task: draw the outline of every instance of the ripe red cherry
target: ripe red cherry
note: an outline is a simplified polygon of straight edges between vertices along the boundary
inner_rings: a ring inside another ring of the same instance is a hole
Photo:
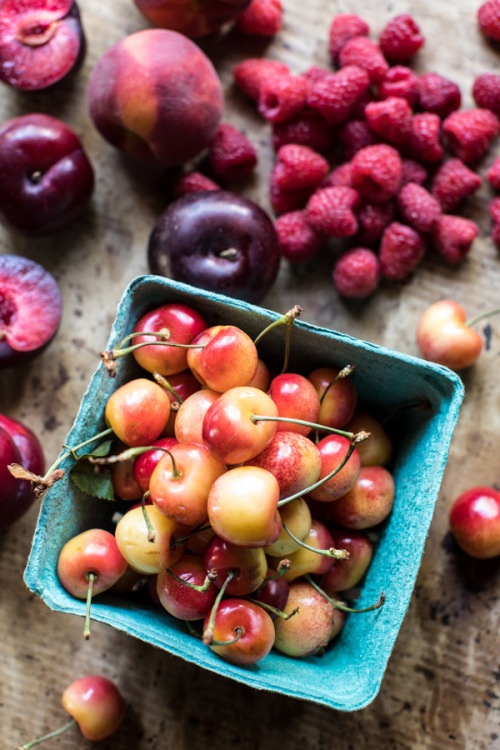
[[[271,381],[268,393],[276,405],[279,417],[297,419],[317,423],[320,406],[319,398],[314,386],[308,379],[298,373],[284,373],[277,376]],[[285,421],[278,423],[277,431],[291,431],[304,435],[308,435],[312,428],[307,426]]]
[[[213,651],[234,664],[243,665],[254,664],[263,659],[270,651],[274,643],[275,634],[273,622],[267,612],[261,607],[243,599],[231,598],[221,602],[217,610],[213,630],[213,642],[208,644]],[[210,615],[207,615],[204,624],[204,636],[207,631]],[[230,644],[226,643],[235,639],[239,634],[240,636],[236,642]]]
[[[356,447],[345,464],[335,475],[309,494],[312,499],[322,502],[328,502],[336,500],[344,495],[355,483],[360,473],[361,465],[359,454]],[[322,439],[317,445],[321,458],[321,470],[319,478],[321,480],[339,466],[348,453],[350,446],[350,441],[344,436],[333,434]]]
[[[227,542],[218,536],[214,536],[208,544],[204,556],[205,569],[215,571],[216,575],[214,582],[219,589],[224,585],[230,572],[234,575],[226,586],[226,592],[233,596],[245,596],[257,590],[264,582],[267,571],[267,562],[264,550],[258,547],[252,548],[237,546]]]
[[[450,527],[453,535],[460,547],[469,555],[475,558],[482,559],[492,558],[500,555],[500,492],[491,487],[479,486],[470,489],[461,494],[454,502],[451,509],[449,519]]]
[[[190,344],[197,335],[207,328],[207,324],[204,318],[195,310],[189,306],[178,303],[170,303],[154,309],[142,316],[134,327],[134,333],[143,331],[148,332],[166,331],[168,343]],[[133,355],[141,367],[151,373],[156,371],[165,376],[181,372],[187,368],[187,349],[180,347],[156,345],[142,347],[134,350]],[[138,336],[131,340],[132,345],[141,344],[156,339],[152,336]]]
[[[217,587],[213,583],[209,584],[206,591],[198,591],[185,584],[187,583],[197,586],[203,586],[207,572],[201,558],[194,555],[184,555],[178,562],[158,574],[156,590],[160,602],[167,612],[176,618],[188,621],[203,619],[211,609],[215,601],[218,591]]]
[[[57,566],[57,574],[62,586],[73,596],[84,599],[87,597],[90,574],[94,575],[93,592],[94,596],[107,590],[124,574],[127,568],[127,562],[119,551],[115,538],[111,533],[103,529],[97,528],[87,530],[70,539],[63,547],[59,554]]]

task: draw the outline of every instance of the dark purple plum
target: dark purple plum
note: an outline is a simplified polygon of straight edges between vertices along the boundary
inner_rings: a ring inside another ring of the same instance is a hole
[[[0,256],[0,368],[19,365],[42,351],[55,335],[60,322],[62,311],[62,300],[58,284],[52,275],[36,262],[20,256],[7,254]]]
[[[171,278],[197,287],[254,303],[259,302],[271,287],[278,272],[280,260],[279,242],[272,220],[258,205],[249,200],[228,191],[206,191],[186,195],[171,204],[158,220],[150,236],[148,252],[149,266],[152,273]]]
[[[0,80],[14,88],[25,91],[33,91],[42,90],[52,86],[80,67],[85,55],[86,44],[78,7],[73,0],[4,0],[0,5]]]
[[[37,475],[43,475],[45,462],[41,446],[38,439],[30,429],[20,422],[0,414],[0,530],[7,528],[17,521],[30,507],[36,498],[29,481],[16,479],[9,473],[7,466],[12,463],[17,463]]]
[[[23,233],[34,235],[47,234],[63,228],[81,213],[92,195],[94,184],[93,169],[76,133],[62,121],[44,114],[34,113],[10,119],[0,130],[0,221],[10,228]]]

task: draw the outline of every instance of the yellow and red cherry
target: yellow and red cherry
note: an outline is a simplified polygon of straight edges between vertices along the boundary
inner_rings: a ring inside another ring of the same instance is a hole
[[[143,378],[137,378],[126,383],[112,393],[105,406],[105,417],[106,423],[123,443],[130,447],[149,445],[155,440],[159,438],[166,426],[170,410],[170,402],[163,388],[154,382]]]
[[[300,545],[285,529],[289,529],[293,535],[303,541],[307,538],[311,529],[311,513],[308,505],[302,497],[299,497],[294,500],[284,505],[279,511],[282,521],[287,528],[282,528],[279,538],[272,544],[265,548],[266,554],[275,557],[280,557],[284,558],[299,549]]]
[[[226,464],[234,465],[249,461],[265,449],[277,431],[277,421],[254,420],[253,415],[263,415],[275,418],[279,415],[274,402],[266,393],[250,386],[233,388],[220,395],[209,408],[204,417],[202,434],[203,440]]]
[[[321,457],[316,445],[308,438],[297,432],[283,431],[277,431],[265,449],[255,457],[246,462],[246,465],[258,466],[271,472],[277,479],[280,489],[280,499],[300,493],[312,485],[318,480],[321,469]]]
[[[263,360],[259,358],[257,364],[257,368],[254,376],[248,384],[250,386],[258,389],[264,391],[268,390],[271,378],[271,374],[269,368]]]
[[[137,322],[134,328],[134,333],[144,332],[151,333],[158,332],[162,334],[162,340],[167,342],[186,345],[191,343],[195,337],[207,328],[207,323],[200,313],[189,306],[179,303],[168,303],[144,314]],[[133,350],[133,355],[140,366],[151,373],[156,372],[164,376],[169,376],[187,369],[187,349],[181,347],[153,344],[149,346],[143,346]],[[161,340],[153,335],[135,336],[133,340],[134,345]]]
[[[286,556],[290,564],[283,576],[289,583],[306,574],[323,575],[330,569],[333,563],[333,557],[323,554],[319,551],[327,551],[335,547],[330,531],[324,524],[316,519],[312,519],[309,532],[303,540],[305,546],[301,546],[294,552]],[[270,562],[271,567],[276,567],[276,560],[274,559]]]
[[[353,415],[357,404],[357,389],[350,377],[338,377],[341,369],[330,367],[321,367],[314,370],[309,374],[308,378],[315,388],[320,401],[319,415],[317,420],[319,424],[338,429],[344,427],[349,421]]]
[[[233,545],[218,536],[214,536],[207,546],[204,556],[205,571],[211,571],[215,572],[214,584],[219,589],[224,588],[225,592],[232,596],[243,596],[248,595],[260,588],[264,582],[268,568],[266,556],[264,551],[261,547],[252,548]]]
[[[90,675],[78,679],[71,683],[65,690],[62,696],[62,706],[73,719],[61,728],[22,746],[18,750],[29,750],[36,745],[60,735],[77,724],[84,738],[91,741],[100,741],[109,737],[117,731],[123,722],[126,709],[124,700],[119,690],[113,682],[99,675]]]
[[[185,549],[185,543],[175,545],[175,549],[171,548],[172,537],[182,537],[189,531],[165,516],[153,505],[147,505],[145,512],[140,505],[129,509],[119,521],[115,530],[116,543],[121,553],[129,565],[135,570],[146,575],[156,574],[178,560],[182,555]],[[143,513],[147,513],[150,526],[153,530],[153,540]]]
[[[175,420],[174,430],[176,439],[180,442],[204,443],[202,431],[204,418],[206,413],[210,407],[220,396],[218,392],[208,389],[201,389],[188,396],[178,410]]]
[[[60,583],[66,591],[77,598],[87,599],[90,577],[93,577],[92,595],[94,596],[107,590],[124,574],[127,568],[127,561],[120,552],[113,534],[101,528],[95,528],[84,531],[70,539],[60,551],[57,564],[57,573]]]
[[[210,627],[210,635],[207,639],[209,647],[220,656],[234,664],[245,666],[259,662],[269,653],[274,643],[275,634],[273,622],[269,614],[260,606],[246,600],[237,598],[230,598],[221,602],[217,609],[213,623]],[[204,636],[206,636],[210,621],[210,615],[206,616],[204,624]]]
[[[385,467],[379,466],[362,467],[359,476],[353,486],[344,496],[332,503],[329,507],[329,513],[332,520],[348,529],[361,530],[373,527],[385,520],[391,513],[395,498],[395,483],[391,473]]]
[[[161,459],[165,457],[165,450],[171,450],[178,442],[174,437],[164,437],[155,441],[150,445],[158,447],[154,450],[148,451],[136,457],[133,463],[133,477],[141,492],[138,499],[149,490],[149,483],[154,470]]]
[[[177,443],[169,452],[160,459],[151,476],[149,484],[150,497],[154,505],[166,516],[177,523],[185,526],[196,527],[202,525],[208,518],[207,500],[210,490],[214,482],[227,471],[225,464],[205,446],[194,443]]]
[[[332,603],[320,593],[309,582],[295,581],[290,586],[288,601],[284,609],[285,614],[290,614],[297,609],[295,614],[288,619],[279,618],[274,622],[276,636],[274,646],[281,653],[297,658],[310,656],[325,649],[331,640],[335,638],[342,629],[345,621],[345,613],[334,607]]]
[[[453,370],[459,371],[471,366],[478,358],[483,348],[483,341],[479,333],[472,328],[466,320],[466,315],[462,306],[455,301],[446,299],[437,302],[429,306],[422,316],[417,327],[416,340],[419,350],[425,359],[445,366]]]
[[[350,440],[342,435],[333,434],[325,437],[317,444],[321,459],[321,468],[319,480],[323,479],[338,467],[345,461],[344,465],[331,478],[315,489],[309,492],[309,496],[315,501],[324,502],[331,502],[343,496],[355,484],[360,472],[361,464],[358,450],[356,446],[349,455],[349,451],[352,447]]]
[[[268,394],[277,406],[279,417],[296,419],[317,423],[320,406],[320,401],[314,385],[305,377],[296,373],[284,373],[273,378],[269,387]],[[312,427],[287,421],[278,423],[278,431],[292,431],[304,435],[309,435]]]
[[[340,529],[330,529],[334,542],[334,546],[338,549],[346,549],[350,556],[344,560],[334,560],[332,566],[321,579],[321,588],[328,594],[345,591],[358,585],[365,575],[372,561],[374,552],[374,546],[367,534],[361,531]]]
[[[208,519],[216,534],[232,544],[251,547],[266,547],[276,541],[281,533],[282,523],[278,510],[279,490],[278,482],[271,473],[258,467],[242,466],[231,469],[223,474],[213,483],[208,496]]]
[[[209,613],[217,597],[218,589],[207,577],[207,573],[202,559],[196,555],[186,554],[177,562],[158,574],[156,588],[159,601],[165,610],[174,617],[186,621],[192,621],[202,619]]]
[[[479,486],[468,489],[456,498],[450,510],[449,521],[451,531],[456,541],[462,550],[470,556],[479,559],[488,559],[500,555],[500,493],[492,487],[484,486]]]
[[[189,369],[168,377],[168,383],[170,388],[165,387],[171,406],[168,422],[164,430],[163,435],[171,437],[175,436],[175,424],[178,410],[187,398],[194,393],[200,390],[201,385]]]
[[[190,348],[187,353],[187,362],[190,369],[203,386],[220,393],[224,392],[231,388],[248,385],[256,373],[258,361],[257,349],[251,338],[239,328],[229,325],[218,325],[207,329],[201,333],[192,341],[192,345],[201,348]]]
[[[369,433],[369,438],[357,444],[357,449],[360,457],[362,466],[366,466],[381,465],[386,466],[389,462],[393,453],[393,443],[380,421],[368,412],[364,410],[357,410],[345,428],[345,429],[354,433],[358,433],[362,431]]]

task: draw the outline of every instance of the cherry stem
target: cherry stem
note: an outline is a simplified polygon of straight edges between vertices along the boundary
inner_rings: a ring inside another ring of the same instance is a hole
[[[190,582],[180,577],[174,573],[171,569],[167,569],[167,572],[176,580],[182,584],[195,591],[202,593],[206,593],[211,585],[215,580],[217,576],[216,570],[212,569],[208,572],[204,581],[203,584],[197,585]]]
[[[322,395],[320,399],[320,404],[322,404],[328,392],[333,385],[339,380],[348,377],[353,373],[355,369],[355,365],[347,365],[341,370],[339,372],[333,380],[329,382]]]
[[[93,572],[89,572],[86,577],[88,581],[88,586],[86,602],[86,614],[83,634],[86,641],[90,638],[90,612],[94,581],[97,579],[97,575]]]
[[[150,495],[149,489],[143,495],[141,499],[141,505],[143,516],[146,526],[148,532],[147,541],[153,543],[156,539],[156,533],[154,528],[150,520],[149,515],[146,508],[146,500]]]
[[[123,348],[112,349],[102,353],[102,357],[107,361],[118,359],[134,351],[147,346],[166,346],[187,349],[203,349],[207,345],[183,344],[161,340],[148,342],[143,342]],[[146,334],[137,334],[141,336]]]
[[[49,468],[43,478],[43,479],[47,479],[53,471],[54,471],[70,456],[77,460],[78,458],[76,451],[84,447],[97,440],[107,436],[113,433],[112,428],[108,428],[103,431],[90,438],[74,447],[64,446],[68,450],[58,458]]]
[[[285,348],[284,362],[281,374],[283,374],[288,369],[290,347],[291,329],[295,321],[305,309],[300,306],[296,305],[291,309],[287,313],[271,323],[254,339],[254,344],[257,345],[258,343],[268,332],[281,325],[286,325]]]
[[[483,320],[493,316],[500,313],[500,308],[498,308],[482,314],[474,318],[469,321],[466,321],[465,326],[472,326]]]
[[[350,555],[348,551],[344,549],[337,549],[333,547],[328,549],[320,549],[313,547],[294,535],[289,529],[283,521],[282,522],[283,528],[292,539],[294,541],[302,547],[308,550],[324,556],[339,560],[343,560],[348,559]]]
[[[197,534],[207,530],[211,528],[209,524],[205,526],[200,526],[184,536],[178,537],[172,536],[171,541],[171,546],[170,544],[171,549],[175,550],[177,544],[187,541],[192,537],[197,535]]]
[[[283,558],[278,564],[277,569],[272,575],[268,575],[254,593],[255,595],[259,595],[262,590],[267,582],[281,578],[287,571],[291,566],[291,561],[287,558]]]
[[[181,405],[184,401],[178,394],[165,377],[155,370],[153,373],[153,377],[158,384],[168,390],[175,398]]]
[[[158,450],[168,454],[172,462],[173,479],[180,479],[183,473],[178,470],[174,457],[168,448],[160,446],[150,445],[148,446],[141,446],[131,447],[118,454],[106,457],[95,457],[89,456],[88,462],[99,465],[107,465],[130,460],[135,458],[145,453]]]
[[[340,430],[340,429],[318,424],[304,420],[279,416],[271,416],[250,414],[251,421],[255,423],[261,421],[287,422],[288,423],[297,424],[321,431],[325,431],[339,435],[347,438],[352,441],[356,436],[354,433]],[[360,442],[368,437],[368,433],[364,433],[364,437],[356,442]]]
[[[338,601],[330,596],[313,580],[309,574],[306,574],[305,578],[320,594],[336,608],[347,613],[364,613],[378,609],[385,603],[385,594],[382,593],[377,603],[368,607],[357,609],[349,607],[343,603]]]
[[[29,750],[33,747],[47,740],[60,736],[76,724],[76,719],[73,719],[66,724],[58,729],[53,731],[26,744],[19,747],[18,750]]]
[[[357,441],[355,436],[348,449],[344,458],[338,466],[328,474],[314,484],[288,497],[284,498],[278,502],[278,508],[312,491],[321,486],[339,472],[347,462],[355,449]]]
[[[265,602],[254,599],[250,597],[247,600],[265,609],[279,617],[285,620],[287,620],[299,612],[299,607],[298,607],[288,614],[280,610]]]
[[[213,639],[213,630],[217,611],[226,589],[230,582],[238,574],[233,570],[229,570],[226,578],[213,604],[208,623],[203,635],[203,642],[207,645],[228,645],[230,644],[216,643]]]

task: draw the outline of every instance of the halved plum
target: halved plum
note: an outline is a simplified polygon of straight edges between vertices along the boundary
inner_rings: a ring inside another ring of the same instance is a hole
[[[55,84],[79,67],[84,58],[86,45],[78,7],[73,0],[4,0],[0,5],[0,80],[17,89],[27,91],[42,90]]]
[[[59,287],[53,276],[39,264],[21,256],[5,254],[0,256],[0,368],[11,367],[22,363],[41,352],[52,339],[58,328],[62,313],[62,301]]]

